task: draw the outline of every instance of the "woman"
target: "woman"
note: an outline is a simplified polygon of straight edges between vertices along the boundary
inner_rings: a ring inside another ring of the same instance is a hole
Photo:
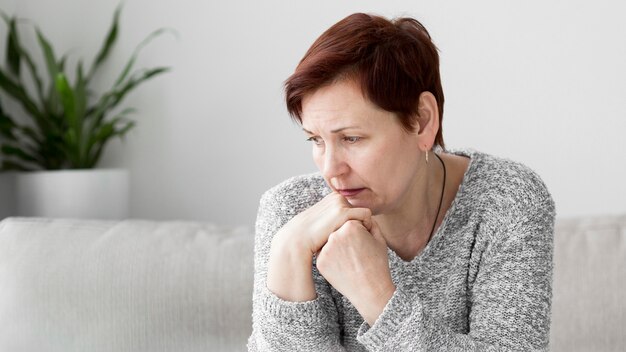
[[[391,20],[364,14],[352,14],[330,28],[312,45],[286,84],[287,107],[312,143],[313,157],[320,173],[292,178],[266,192],[262,197],[257,220],[253,329],[248,348],[253,351],[294,351],[539,350],[548,349],[551,297],[554,204],[540,177],[521,164],[472,151],[445,152],[441,126],[444,98],[440,81],[438,52],[425,28],[413,18]]]

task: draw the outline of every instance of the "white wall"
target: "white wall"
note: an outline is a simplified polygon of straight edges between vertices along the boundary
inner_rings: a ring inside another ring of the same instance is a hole
[[[469,147],[521,161],[537,170],[555,197],[559,216],[626,212],[626,165],[625,161],[626,101],[626,5],[617,1],[482,1],[478,2],[388,1],[343,2],[326,0],[310,1],[254,1],[126,0],[122,17],[121,40],[102,77],[102,87],[111,82],[136,44],[154,28],[165,26],[177,29],[180,40],[166,35],[145,50],[140,65],[171,65],[174,71],[142,87],[126,101],[139,109],[138,126],[124,143],[112,143],[100,167],[124,167],[132,170],[132,215],[137,218],[206,220],[226,224],[253,224],[258,200],[264,190],[289,176],[316,170],[301,132],[289,119],[283,106],[282,85],[312,41],[326,28],[354,11],[373,12],[389,16],[412,15],[426,24],[441,52],[443,82],[446,95],[444,130],[448,147]],[[45,0],[0,0],[0,9],[34,20],[55,44],[58,51],[93,57],[107,28],[117,1]],[[1,45],[4,50],[4,27],[0,27]]]

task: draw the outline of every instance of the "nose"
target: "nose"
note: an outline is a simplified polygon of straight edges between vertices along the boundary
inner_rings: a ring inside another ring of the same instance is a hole
[[[323,175],[327,180],[331,180],[338,177],[345,175],[349,170],[349,166],[343,152],[339,149],[327,147],[322,158],[323,164],[320,168]]]

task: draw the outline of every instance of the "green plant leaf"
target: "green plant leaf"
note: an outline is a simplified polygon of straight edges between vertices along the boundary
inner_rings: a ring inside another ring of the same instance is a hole
[[[176,35],[176,32],[170,29],[166,28],[161,28],[156,30],[151,33],[138,44],[130,58],[119,76],[116,81],[114,85],[116,87],[120,85],[128,76],[141,50],[154,39],[159,36],[166,32],[170,32]]]
[[[112,138],[117,136],[122,137],[131,129],[135,126],[135,121],[128,121],[123,124],[121,128],[116,126],[124,119],[120,118],[113,118],[110,122],[103,124],[91,143],[94,147],[89,158],[89,167],[95,167],[100,159],[102,152],[108,141]]]
[[[63,72],[65,69],[65,65],[67,61],[67,55],[63,55],[59,60],[57,64],[57,67],[59,72]]]
[[[88,158],[88,163],[89,167],[95,167],[101,156],[101,154],[108,140],[113,136],[114,132],[114,122],[109,122],[111,123],[106,123],[101,126],[97,133],[90,142],[90,145],[94,147],[90,149],[90,154]]]
[[[131,77],[125,84],[109,92],[101,97],[101,98],[89,114],[93,114],[95,120],[92,126],[99,126],[105,118],[106,113],[118,105],[129,92],[145,81],[155,76],[169,71],[169,67],[158,67],[156,68],[143,70]]]
[[[118,136],[123,138],[129,130],[136,126],[136,122],[132,121],[128,121],[123,127],[116,130],[114,134],[116,136]]]
[[[64,115],[67,127],[66,138],[67,146],[70,152],[72,162],[76,164],[80,163],[81,157],[81,152],[82,116],[77,116],[76,105],[76,101],[74,92],[70,86],[66,77],[63,73],[58,73],[56,81],[56,89],[61,99],[63,107]]]
[[[71,151],[66,143],[64,134],[46,133],[37,149],[38,153],[37,153],[42,160],[41,167],[49,170],[56,169],[67,168],[69,164],[69,156],[71,155]]]
[[[78,137],[75,130],[69,128],[64,135],[64,142],[63,147],[65,152],[65,156],[66,156],[71,168],[80,168],[80,157],[79,152],[77,147],[78,143]]]
[[[109,54],[113,46],[117,39],[119,26],[119,18],[122,7],[121,3],[115,10],[112,23],[105,40],[99,52],[96,57],[89,73],[87,77],[88,82],[97,70],[101,64],[105,61]]]
[[[87,85],[83,72],[83,66],[81,61],[79,61],[77,67],[76,78],[75,83],[73,88],[75,100],[75,112],[80,125],[76,126],[79,130],[80,136],[88,136],[89,130],[87,118],[90,118],[86,114],[88,94]],[[79,147],[79,154],[83,159],[87,154],[87,143],[85,143],[83,138],[81,137]]]
[[[7,139],[11,141],[15,141],[16,137],[14,133],[14,129],[16,128],[16,124],[12,118],[4,112],[0,101],[0,135],[4,136]]]
[[[76,78],[75,83],[73,88],[76,102],[76,114],[79,116],[84,116],[86,111],[88,94],[87,87],[87,83],[84,76],[83,72],[83,68],[82,61],[79,61],[77,66],[76,73]]]
[[[12,17],[8,25],[9,25],[9,30],[7,44],[6,52],[7,56],[7,62],[10,69],[14,76],[18,78],[20,77],[20,52],[18,34],[16,27],[16,19]]]
[[[60,98],[56,89],[55,84],[51,84],[48,88],[47,99],[46,97],[45,106],[44,104],[46,115],[50,117],[50,120],[59,121],[53,117],[58,116],[62,116],[63,113],[62,108],[62,104]]]
[[[3,19],[7,24],[8,25],[11,20],[11,17],[3,11],[0,8],[0,17],[4,18]]]
[[[9,145],[4,143],[0,149],[2,153],[8,156],[11,156],[16,157],[22,160],[27,162],[38,163],[38,159],[24,151],[24,150],[15,146]]]
[[[103,133],[102,131],[103,127],[103,122],[98,125],[92,125],[90,131],[85,135],[91,136],[86,144],[87,144],[87,148],[86,155],[91,155],[95,144],[101,141],[99,135]],[[111,127],[123,121],[130,121],[127,119],[128,115],[136,112],[136,109],[132,108],[126,108],[111,119]]]
[[[29,70],[31,78],[35,84],[35,86],[39,100],[43,105],[45,102],[45,98],[43,92],[43,85],[37,69],[29,53],[18,44],[18,46],[21,57],[25,62]]]
[[[20,102],[24,109],[32,115],[37,119],[41,119],[41,115],[36,105],[30,97],[23,86],[19,82],[15,82],[10,78],[0,69],[0,87],[7,93]]]
[[[27,126],[18,126],[17,128],[19,132],[20,133],[25,136],[29,138],[31,143],[34,145],[40,145],[41,143],[41,138],[35,130]]]
[[[121,86],[112,92],[112,99],[109,104],[109,109],[114,107],[118,105],[124,98],[127,94],[139,85],[145,81],[153,77],[171,70],[167,67],[157,67],[155,68],[143,70],[136,74],[127,81]]]
[[[38,28],[36,30],[38,41],[42,50],[50,79],[51,84],[54,85],[58,74],[60,70],[56,60],[54,52],[52,47],[49,42]]]
[[[6,139],[11,142],[17,143],[21,140],[25,143],[29,143],[32,145],[36,146],[40,144],[41,140],[36,131],[31,128],[32,127],[18,125],[9,115],[5,113],[2,107],[2,104],[0,104],[0,135]],[[22,138],[27,136],[27,139]]]
[[[0,10],[0,15],[7,24],[9,30],[7,42],[7,62],[11,62],[10,56],[17,55],[20,61],[24,60],[30,72],[31,77],[36,85],[37,93],[39,98],[42,103],[44,102],[42,84],[35,65],[30,55],[21,45],[17,28],[17,19],[10,17]],[[10,53],[14,49],[14,54]],[[18,74],[15,76],[19,76],[19,72]]]
[[[169,70],[163,67],[134,71],[137,58],[142,48],[167,29],[160,29],[151,33],[137,46],[109,90],[99,95],[94,95],[89,83],[92,74],[108,59],[119,36],[120,5],[115,11],[112,24],[89,71],[85,73],[83,60],[77,60],[75,81],[70,85],[65,70],[67,55],[57,58],[51,44],[40,29],[35,26],[36,39],[43,55],[43,60],[34,60],[20,42],[20,20],[10,17],[0,10],[0,14],[7,24],[8,32],[6,48],[7,66],[0,69],[0,91],[21,104],[27,114],[34,124],[28,123],[21,125],[5,113],[0,105],[0,137],[5,144],[0,149],[2,156],[1,169],[27,170],[95,167],[107,143],[113,138],[123,138],[136,124],[125,117],[135,110],[128,107],[109,120],[108,114],[116,108],[128,94],[145,81]],[[33,82],[22,82],[25,69],[29,72]],[[46,65],[42,72],[35,64],[41,61]],[[36,94],[38,99],[31,99],[31,92]]]
[[[36,169],[34,168],[25,166],[19,162],[5,159],[6,160],[3,160],[1,165],[0,170],[5,171],[32,171]]]
[[[55,83],[56,83],[56,89],[61,99],[61,102],[63,106],[64,115],[68,125],[71,128],[75,130],[79,130],[80,122],[79,118],[76,113],[76,102],[73,89],[70,86],[66,76],[62,73],[58,73]]]
[[[39,44],[43,53],[48,73],[50,83],[48,91],[48,97],[45,105],[49,116],[57,116],[63,114],[61,97],[58,94],[56,87],[56,80],[58,75],[62,70],[61,66],[64,66],[65,61],[65,57],[62,58],[57,62],[53,49],[49,42],[37,27],[36,31]],[[52,121],[53,124],[58,126],[60,121]]]

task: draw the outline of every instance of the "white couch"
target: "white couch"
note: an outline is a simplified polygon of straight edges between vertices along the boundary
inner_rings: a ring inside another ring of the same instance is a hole
[[[222,228],[206,223],[126,220],[118,222],[21,218],[9,218],[0,222],[0,352],[31,351],[149,352],[172,351],[244,351],[247,338],[251,330],[251,308],[254,236],[251,230]],[[553,351],[622,351],[626,349],[626,298],[623,291],[626,286],[626,215],[558,220],[555,238],[555,267],[551,345]]]

